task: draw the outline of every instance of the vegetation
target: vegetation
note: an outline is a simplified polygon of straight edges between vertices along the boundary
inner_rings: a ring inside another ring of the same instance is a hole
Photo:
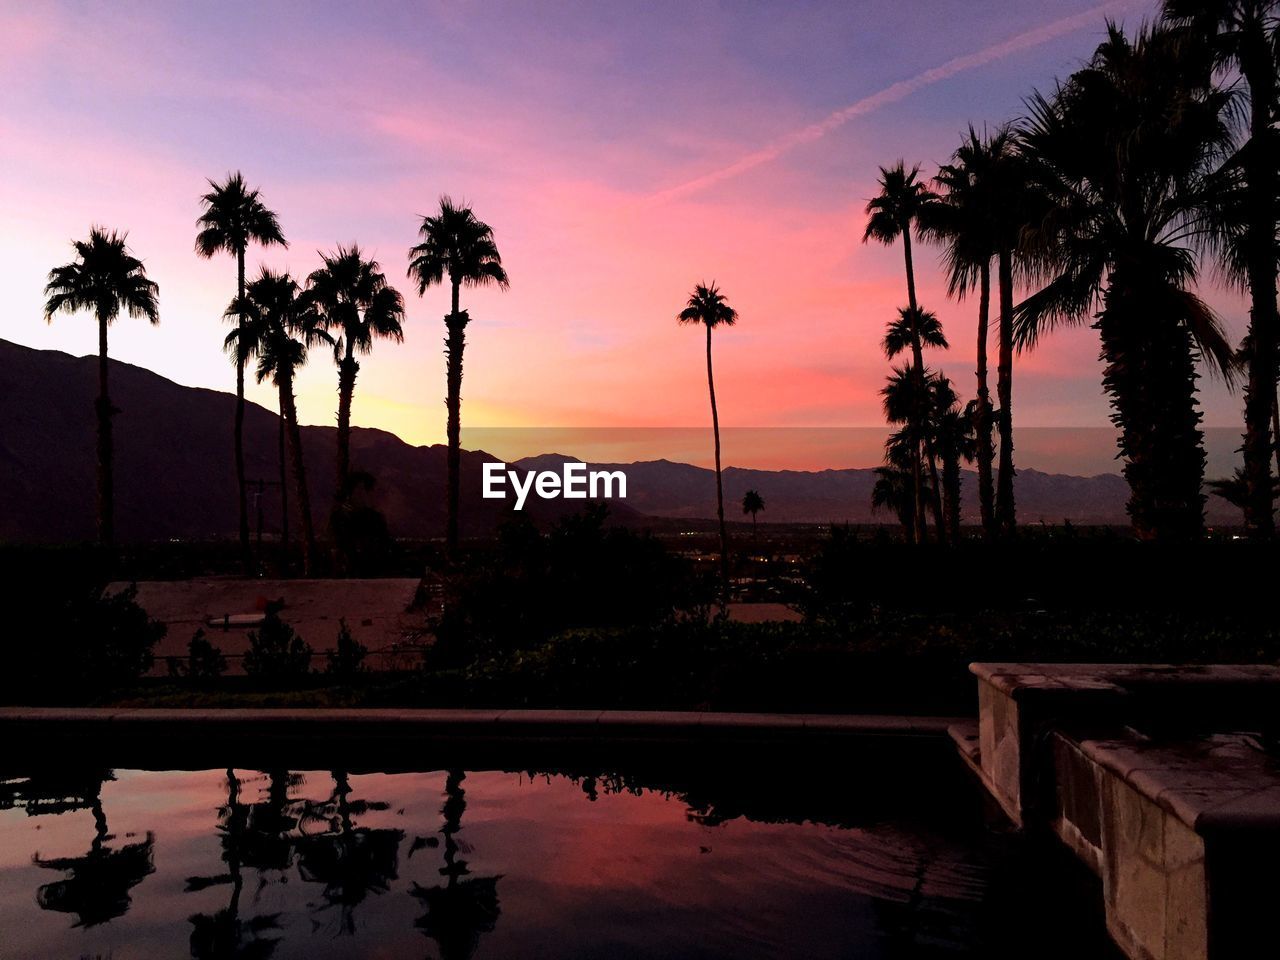
[[[245,295],[245,255],[249,244],[287,246],[276,215],[263,204],[259,190],[248,188],[241,173],[237,172],[227,176],[223,184],[208,180],[210,191],[202,197],[203,211],[196,224],[199,229],[195,242],[196,254],[207,259],[223,252],[234,255],[237,266],[236,302],[243,304]],[[239,539],[244,571],[247,575],[252,569],[249,539],[249,527],[243,446],[244,396],[244,357],[235,354],[237,400],[234,424],[234,448],[239,510]],[[236,315],[238,329],[244,325],[243,315]]]
[[[721,464],[721,450],[718,413],[715,394],[712,357],[712,331],[719,326],[733,326],[738,318],[737,311],[728,304],[725,298],[714,282],[709,285],[702,283],[697,285],[677,319],[680,324],[700,324],[705,327],[707,372],[712,417],[718,518],[721,561],[721,585],[720,604],[722,613],[726,612],[729,595],[729,577],[728,573],[729,553],[727,529],[725,524]]]
[[[148,278],[142,262],[132,255],[126,244],[126,235],[95,226],[86,241],[74,241],[75,260],[51,270],[45,289],[45,318],[48,323],[59,312],[93,311],[98,325],[99,395],[95,404],[97,419],[97,524],[100,543],[110,548],[114,542],[114,500],[112,419],[117,412],[111,403],[109,391],[108,328],[122,311],[135,318],[145,318],[153,324],[159,323],[158,286]]]
[[[236,351],[239,367],[255,356],[258,362],[256,374],[258,382],[271,378],[278,391],[280,416],[283,427],[302,539],[304,577],[311,575],[315,545],[315,540],[293,384],[296,371],[306,360],[308,348],[317,343],[334,344],[332,337],[320,327],[320,317],[310,292],[304,292],[288,273],[276,273],[263,266],[260,276],[246,286],[244,298],[233,301],[226,314],[239,320],[238,326],[226,338],[227,349]]]
[[[274,681],[285,681],[306,675],[309,671],[313,650],[294,630],[291,626],[279,617],[279,604],[268,603],[262,626],[248,635],[249,649],[244,655],[243,666],[247,675]]]
[[[417,282],[419,295],[423,295],[430,286],[442,283],[447,274],[451,287],[451,312],[446,316],[447,398],[448,423],[447,496],[446,548],[451,557],[456,551],[458,542],[461,388],[466,327],[470,320],[469,313],[460,309],[460,290],[463,285],[474,286],[495,285],[504,290],[510,285],[490,226],[478,220],[469,206],[456,204],[447,196],[441,196],[439,214],[423,218],[419,231],[422,241],[409,251],[409,276]]]
[[[323,265],[308,277],[308,302],[316,312],[318,325],[329,334],[339,372],[338,392],[336,477],[334,515],[338,513],[353,494],[350,448],[351,409],[359,363],[356,356],[370,353],[376,340],[384,338],[402,342],[403,300],[399,292],[388,284],[378,262],[365,258],[357,244],[350,247],[339,246],[335,253],[322,255]]]

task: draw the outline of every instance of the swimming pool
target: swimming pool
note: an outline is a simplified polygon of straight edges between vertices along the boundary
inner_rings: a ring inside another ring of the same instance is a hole
[[[1053,852],[1031,845],[984,811],[977,789],[932,749],[808,751],[749,748],[661,748],[560,758],[554,746],[498,763],[490,752],[432,755],[370,769],[352,761],[316,766],[313,748],[303,770],[284,752],[279,763],[193,769],[96,766],[74,758],[4,770],[0,784],[0,958],[144,958],[639,957],[1114,957],[1083,870],[1045,861]]]

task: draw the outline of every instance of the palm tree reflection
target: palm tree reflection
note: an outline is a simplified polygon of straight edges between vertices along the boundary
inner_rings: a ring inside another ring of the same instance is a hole
[[[94,837],[85,856],[42,858],[38,853],[31,859],[36,866],[66,873],[65,878],[39,886],[35,899],[42,909],[76,915],[75,925],[89,927],[122,917],[133,903],[129,892],[154,870],[154,835],[148,831],[143,840],[112,848],[107,844],[115,839],[110,833],[101,798],[102,783],[115,778],[109,769],[30,779],[8,787],[0,800],[0,808],[22,806],[30,817],[89,809],[94,820]]]
[[[426,911],[416,922],[416,926],[437,943],[441,960],[467,960],[474,955],[481,935],[493,931],[500,913],[496,885],[501,876],[471,877],[468,863],[457,855],[465,851],[457,839],[466,805],[462,782],[466,775],[461,770],[448,771],[445,788],[444,823],[440,832],[444,839],[444,865],[439,872],[446,879],[444,884],[425,889],[415,882],[411,894],[421,901]]]

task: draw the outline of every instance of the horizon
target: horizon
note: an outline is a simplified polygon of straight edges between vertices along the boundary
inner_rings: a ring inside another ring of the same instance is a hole
[[[161,290],[161,326],[124,319],[112,328],[112,355],[189,386],[231,390],[234,369],[221,350],[222,312],[235,286],[232,259],[198,260],[191,249],[204,180],[238,168],[280,214],[289,250],[250,248],[248,273],[260,262],[306,276],[321,250],[356,240],[377,257],[406,299],[405,345],[380,344],[363,362],[352,420],[419,444],[444,442],[442,322],[447,292],[415,296],[403,274],[416,219],[443,192],[467,199],[493,228],[512,279],[511,291],[470,290],[465,420],[468,428],[704,428],[705,390],[699,344],[673,322],[690,285],[702,278],[718,280],[742,315],[740,325],[717,338],[717,381],[724,428],[879,428],[885,367],[878,345],[884,323],[903,299],[900,250],[859,242],[877,166],[900,156],[929,170],[947,159],[966,123],[994,126],[1019,114],[1022,97],[1065,76],[1094,48],[1108,14],[1132,25],[1155,14],[1153,2],[984,4],[941,32],[914,30],[920,42],[904,49],[883,39],[919,24],[909,11],[846,10],[838,5],[775,12],[560,10],[499,37],[479,28],[491,19],[439,6],[412,18],[384,6],[359,19],[330,7],[306,19],[265,10],[252,33],[165,8],[89,13],[72,20],[64,7],[27,11],[0,4],[12,50],[4,74],[12,92],[0,114],[8,176],[0,185],[0,282],[11,295],[4,336],[24,345],[87,355],[95,343],[87,318],[40,319],[43,278],[93,220],[124,230]],[[1018,428],[1109,428],[1095,333],[1086,327],[1057,332],[1016,364]],[[922,301],[954,332],[942,367],[971,395],[973,300],[947,300],[934,247],[918,254]],[[332,423],[337,375],[331,363],[312,362],[298,377],[300,421]],[[1237,427],[1241,400],[1207,376],[1199,392],[1207,426]],[[1206,283],[1234,340],[1244,332],[1244,299]],[[689,21],[718,41],[707,64],[687,64]],[[449,111],[449,68],[462,69],[473,110]],[[333,53],[321,70],[295,52],[306,45]],[[249,397],[272,409],[271,387],[251,384]],[[527,15],[497,7],[499,20]]]

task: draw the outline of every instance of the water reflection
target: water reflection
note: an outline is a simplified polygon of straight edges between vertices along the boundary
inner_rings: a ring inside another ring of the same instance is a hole
[[[130,891],[154,870],[154,835],[148,831],[143,840],[110,845],[117,839],[110,833],[101,797],[103,784],[113,778],[109,770],[90,770],[75,774],[50,777],[42,780],[8,781],[0,785],[0,809],[21,809],[30,817],[56,815],[83,810],[91,812],[94,828],[88,852],[77,856],[43,857],[36,851],[30,861],[39,868],[65,873],[65,878],[39,885],[35,900],[42,909],[75,915],[75,926],[91,927],[125,915],[132,901]]]
[[[1024,860],[1010,854],[1011,842],[984,829],[958,786],[933,781],[933,792],[885,775],[856,781],[821,765],[790,759],[729,764],[696,757],[682,767],[662,756],[617,773],[594,766],[545,772],[440,770],[391,774],[288,769],[151,772],[87,768],[0,779],[0,920],[5,956],[57,960],[79,956],[189,956],[195,960],[284,960],[426,955],[451,960],[487,955],[614,956],[949,958],[1018,956],[1033,936],[1037,957],[1111,957],[1094,915],[1060,916],[1097,896],[1092,890],[1073,905],[1067,890],[1047,904],[1028,902]]]
[[[446,879],[444,884],[426,888],[414,883],[411,893],[425,908],[425,913],[415,921],[416,926],[437,943],[441,960],[467,960],[474,955],[482,935],[495,929],[500,910],[496,887],[500,876],[472,877],[466,860],[457,857],[462,850],[458,836],[466,806],[465,792],[461,786],[466,775],[460,770],[450,770],[446,776],[444,805],[441,810],[444,822],[440,832],[444,839],[444,863],[439,872]]]

